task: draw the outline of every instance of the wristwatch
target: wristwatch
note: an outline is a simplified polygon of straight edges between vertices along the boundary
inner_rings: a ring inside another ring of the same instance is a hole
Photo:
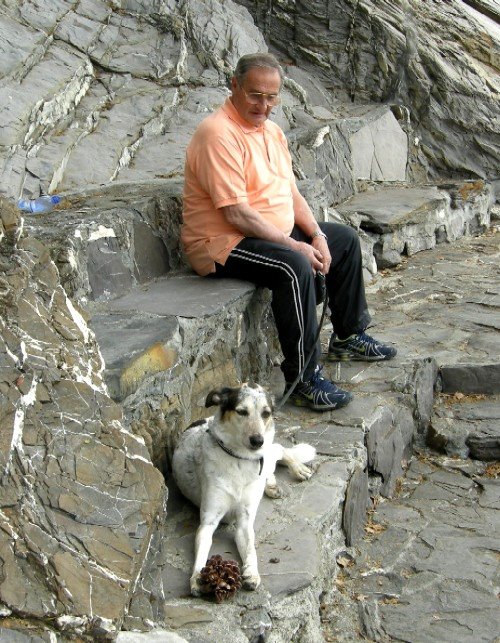
[[[313,239],[319,236],[321,236],[327,239],[327,235],[319,228],[314,231],[315,232],[311,235],[311,239]]]

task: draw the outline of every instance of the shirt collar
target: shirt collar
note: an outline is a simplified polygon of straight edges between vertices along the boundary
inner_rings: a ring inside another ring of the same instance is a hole
[[[244,133],[251,133],[261,131],[265,128],[267,129],[267,120],[262,124],[258,126],[254,126],[249,123],[242,118],[234,106],[229,97],[228,97],[225,102],[222,106],[223,111],[225,112],[230,119],[237,123]]]

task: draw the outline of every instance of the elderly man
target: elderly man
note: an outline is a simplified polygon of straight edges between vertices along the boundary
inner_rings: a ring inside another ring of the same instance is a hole
[[[286,139],[281,129],[268,119],[273,108],[279,103],[284,72],[275,57],[265,52],[243,56],[238,62],[231,83],[231,95],[219,110],[202,121],[189,144],[186,155],[182,240],[188,260],[198,274],[243,279],[272,290],[272,306],[284,359],[281,367],[285,377],[287,391],[299,374],[303,373],[290,398],[293,403],[319,411],[327,411],[342,407],[351,401],[353,395],[322,376],[318,362],[321,350],[317,337],[315,271],[324,273],[334,331],[329,343],[328,356],[334,360],[388,360],[396,354],[395,349],[372,338],[364,332],[370,320],[365,297],[360,246],[356,232],[348,226],[331,223],[318,224],[296,185]]]

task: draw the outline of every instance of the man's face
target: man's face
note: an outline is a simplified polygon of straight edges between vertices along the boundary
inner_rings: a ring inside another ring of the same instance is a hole
[[[241,88],[234,76],[231,82],[232,95],[231,99],[234,106],[241,117],[251,125],[258,126],[265,122],[274,108],[268,104],[264,98],[256,104],[249,103],[248,94],[255,93],[259,93],[269,95],[275,95],[279,94],[281,84],[279,72],[275,69],[263,67],[253,67],[244,76]]]

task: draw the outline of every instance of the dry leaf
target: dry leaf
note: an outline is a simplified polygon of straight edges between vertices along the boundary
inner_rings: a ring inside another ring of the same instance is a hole
[[[377,534],[381,533],[387,529],[387,526],[382,524],[370,522],[368,522],[364,527],[365,532],[369,534]]]
[[[386,597],[382,602],[385,604],[396,605],[400,603],[399,598],[395,597]]]
[[[488,465],[485,470],[483,475],[486,477],[491,478],[496,478],[500,476],[500,462],[495,462],[493,463]]]

